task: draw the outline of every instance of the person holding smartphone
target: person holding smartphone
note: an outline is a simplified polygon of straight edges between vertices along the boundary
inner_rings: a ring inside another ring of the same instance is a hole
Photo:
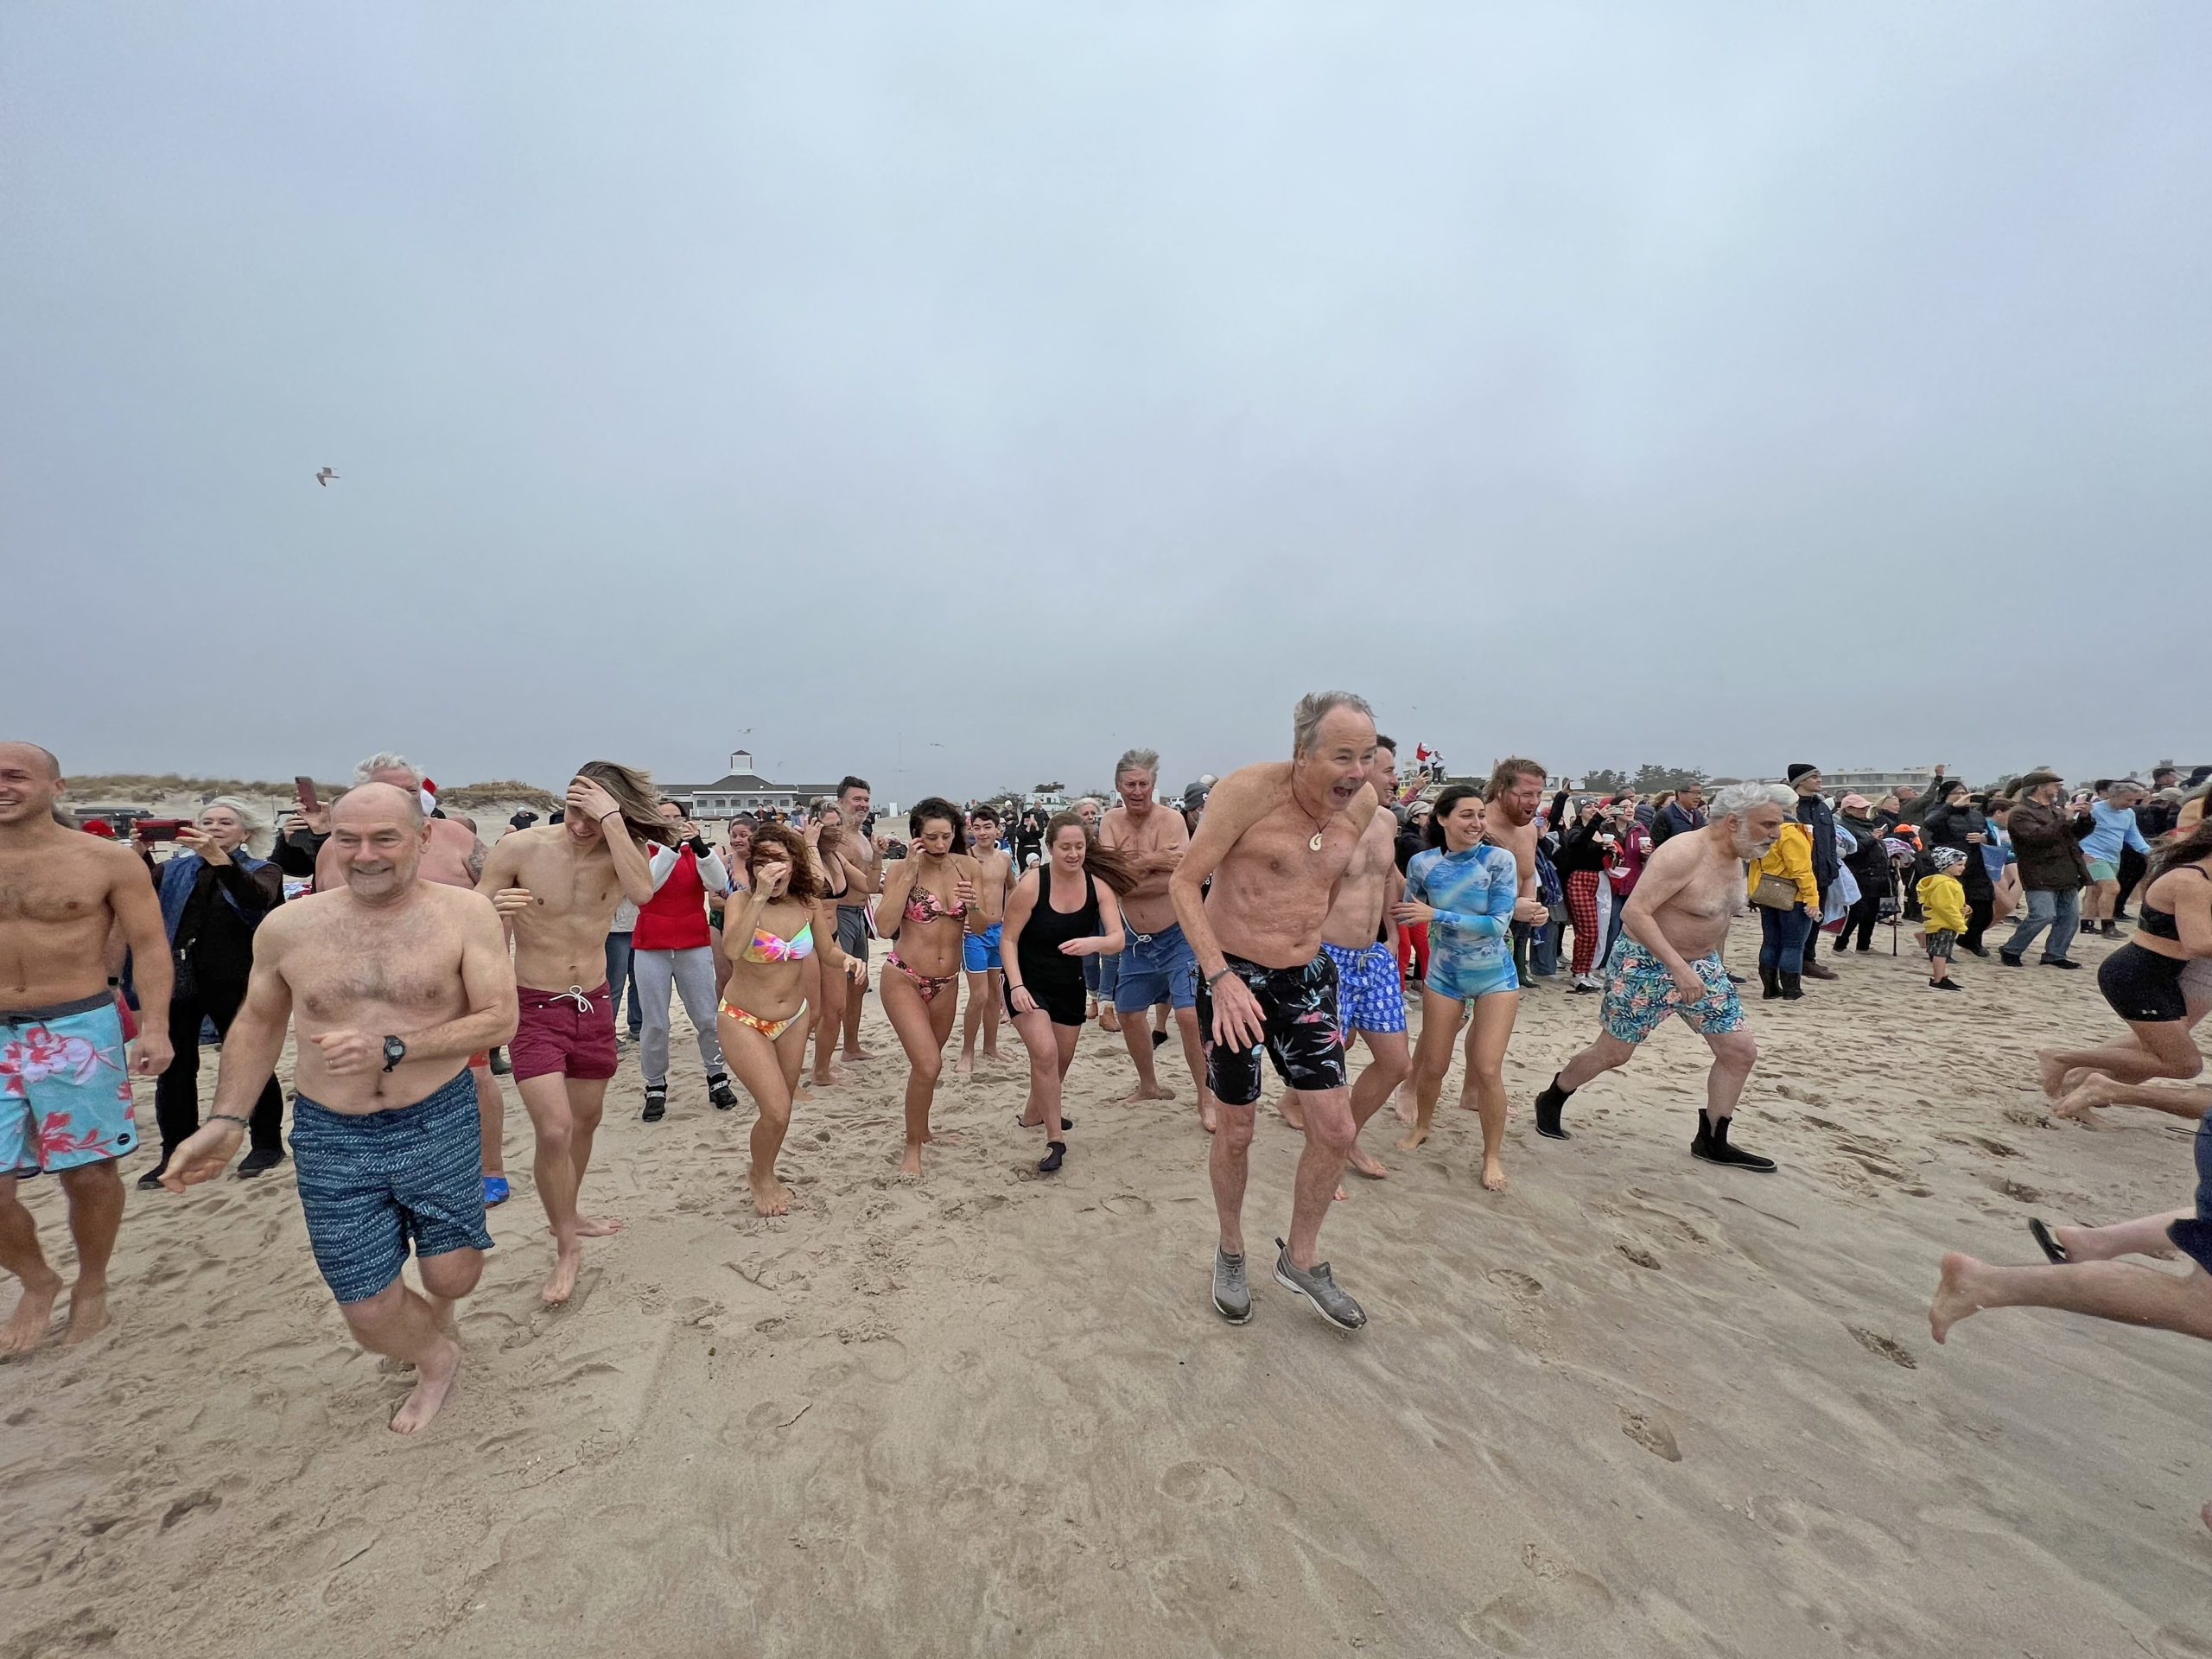
[[[212,1021],[219,1035],[226,1035],[245,997],[252,964],[254,935],[263,918],[283,901],[283,872],[265,858],[272,836],[267,820],[250,804],[228,795],[210,800],[194,822],[176,830],[179,853],[156,865],[143,825],[134,827],[132,841],[155,880],[175,973],[166,1017],[173,1056],[156,1084],[156,1110],[162,1145],[162,1163],[138,1180],[141,1190],[158,1189],[173,1151],[199,1129],[199,1046],[203,1020]],[[250,1148],[237,1171],[241,1178],[255,1177],[283,1161],[283,1097],[272,1076],[259,1091],[249,1121]],[[160,1009],[146,1008],[148,1020],[163,1017]]]

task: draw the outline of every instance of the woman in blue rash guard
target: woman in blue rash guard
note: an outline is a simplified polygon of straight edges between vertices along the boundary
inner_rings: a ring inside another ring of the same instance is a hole
[[[1455,785],[1440,795],[1428,822],[1426,849],[1413,856],[1406,871],[1405,900],[1394,907],[1393,918],[1403,925],[1427,925],[1431,958],[1423,986],[1422,1026],[1413,1068],[1418,1119],[1397,1147],[1408,1151],[1426,1141],[1463,1018],[1472,1015],[1466,1046],[1466,1086],[1480,1115],[1484,1137],[1483,1185],[1498,1191],[1506,1182],[1500,1155],[1508,1107],[1501,1068],[1517,1011],[1519,986],[1511,956],[1511,929],[1518,884],[1516,857],[1505,849],[1483,842],[1484,804],[1477,790]]]

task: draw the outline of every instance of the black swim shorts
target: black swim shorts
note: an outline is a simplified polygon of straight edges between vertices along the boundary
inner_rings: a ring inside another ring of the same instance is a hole
[[[1325,950],[1300,967],[1274,969],[1227,954],[1224,963],[1256,997],[1264,1015],[1263,1042],[1243,1050],[1216,1041],[1211,988],[1200,984],[1195,1005],[1207,1062],[1207,1084],[1220,1103],[1240,1107],[1257,1103],[1262,1092],[1261,1052],[1263,1047],[1280,1077],[1290,1089],[1317,1092],[1345,1088],[1347,1082],[1345,1049],[1340,1021],[1337,967]]]

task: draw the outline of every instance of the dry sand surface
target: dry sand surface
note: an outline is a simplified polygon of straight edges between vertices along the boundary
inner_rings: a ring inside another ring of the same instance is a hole
[[[802,1205],[785,1220],[754,1218],[741,1179],[749,1108],[715,1113],[681,1047],[671,1117],[640,1124],[635,1061],[626,1057],[586,1199],[629,1218],[620,1238],[593,1243],[575,1303],[546,1312],[535,1294],[551,1262],[510,1084],[513,1201],[493,1215],[499,1246],[461,1320],[468,1356],[456,1396],[428,1433],[406,1440],[383,1426],[409,1383],[353,1347],[309,1259],[290,1174],[130,1198],[115,1268],[117,1325],[88,1344],[0,1366],[0,1655],[969,1654],[1926,1656],[2212,1656],[2206,1345],[2056,1313],[1992,1313],[1930,1344],[1924,1310],[1943,1249],[2034,1261],[2024,1218],[2117,1220],[2186,1202],[2192,1185],[2186,1126],[2133,1112],[2098,1134],[2045,1118],[2028,1049],[2112,1028],[2090,977],[1961,960],[1965,995],[1938,996],[1885,944],[1798,1005],[1750,1005],[1764,1052],[1738,1133],[1783,1166],[1764,1178],[1689,1160],[1704,1048],[1670,1024],[1631,1070],[1577,1096],[1564,1146],[1534,1136],[1526,1102],[1595,1026],[1598,1000],[1549,987],[1526,998],[1512,1061],[1508,1192],[1479,1190],[1474,1117],[1446,1105],[1437,1141],[1405,1156],[1385,1118],[1366,1137],[1394,1172],[1335,1207],[1322,1243],[1372,1324],[1341,1335],[1268,1278],[1262,1243],[1284,1230],[1298,1135],[1268,1114],[1254,1155],[1255,1320],[1230,1329],[1206,1300],[1213,1229],[1203,1136],[1189,1107],[1114,1104],[1132,1075],[1118,1039],[1088,1031],[1071,1078],[1072,1154],[1059,1177],[1035,1176],[1042,1135],[1013,1127],[1025,1073],[1011,1058],[939,1095],[942,1145],[918,1185],[896,1178],[898,1051],[870,998],[871,1065],[799,1109],[783,1167]],[[67,1255],[58,1191],[37,1181],[29,1196],[51,1252]]]

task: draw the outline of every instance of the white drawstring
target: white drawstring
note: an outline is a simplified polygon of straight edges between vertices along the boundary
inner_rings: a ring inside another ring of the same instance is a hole
[[[566,991],[555,994],[548,1000],[573,1001],[581,1013],[588,1014],[592,1011],[592,998],[579,986],[573,986]]]

